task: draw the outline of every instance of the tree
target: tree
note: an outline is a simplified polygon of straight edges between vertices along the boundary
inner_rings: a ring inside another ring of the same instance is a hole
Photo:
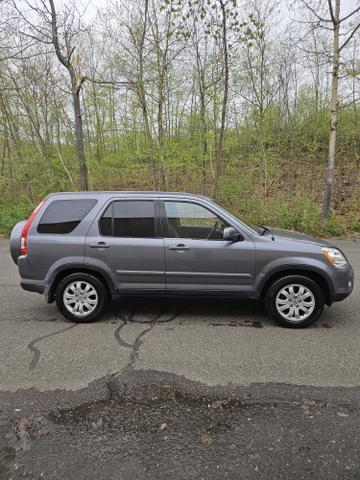
[[[28,15],[24,14],[22,7],[15,2],[14,5],[17,11],[24,22],[27,29],[24,33],[27,37],[37,42],[47,46],[52,45],[58,60],[66,69],[70,79],[72,102],[74,116],[76,147],[76,152],[79,166],[80,180],[80,185],[83,190],[88,190],[88,171],[86,162],[84,142],[84,134],[81,103],[80,98],[81,90],[87,77],[80,72],[80,60],[79,53],[75,59],[76,45],[80,40],[80,35],[83,31],[81,23],[81,18],[77,11],[74,3],[64,7],[64,11],[60,23],[59,16],[56,10],[54,0],[25,0],[26,4],[37,17],[38,23],[36,24],[33,15]]]
[[[239,20],[237,0],[200,0],[193,2],[188,2],[181,0],[174,2],[170,0],[164,0],[163,8],[167,8],[171,13],[177,13],[180,20],[179,28],[186,38],[192,37],[184,23],[190,18],[194,18],[195,22],[204,22],[205,26],[205,33],[213,38],[219,49],[221,61],[222,79],[220,117],[220,126],[216,135],[215,136],[215,174],[213,190],[213,194],[217,194],[220,178],[224,170],[224,152],[225,134],[228,110],[230,75],[230,35],[234,33],[238,40],[242,40],[254,34],[248,24]]]
[[[263,172],[262,176],[265,196],[268,194],[268,166],[266,148],[265,116],[272,105],[281,86],[280,80],[283,66],[280,64],[278,52],[274,52],[273,43],[273,37],[275,29],[274,17],[277,12],[278,4],[272,0],[253,0],[248,3],[251,10],[250,19],[253,30],[253,34],[243,41],[243,48],[239,50],[238,59],[239,70],[238,75],[240,80],[237,92],[240,97],[244,98],[246,102],[250,104],[250,108],[253,115],[260,152],[261,163]]]
[[[324,17],[321,12],[319,2],[315,2],[311,3],[305,0],[300,1],[311,13],[314,19],[312,23],[312,29],[317,28],[323,28],[332,32],[332,68],[331,87],[330,110],[330,127],[329,136],[328,157],[322,212],[322,218],[327,219],[330,213],[333,190],[334,171],[336,154],[336,142],[339,104],[338,93],[338,89],[340,65],[341,53],[351,40],[360,27],[360,19],[356,19],[355,25],[350,25],[350,32],[349,29],[349,20],[353,20],[360,11],[360,5],[343,17],[340,16],[341,0],[327,0],[327,9],[328,17]],[[340,39],[341,27],[348,26],[342,34],[346,37],[341,44]]]
[[[80,182],[82,190],[88,190],[88,171],[86,161],[84,143],[84,136],[80,96],[81,89],[86,78],[85,76],[79,76],[77,72],[72,58],[76,48],[74,38],[77,32],[72,28],[74,20],[74,9],[67,14],[71,20],[69,24],[64,23],[64,32],[65,48],[63,49],[60,44],[57,14],[55,7],[54,0],[49,0],[51,15],[51,22],[52,42],[55,49],[56,55],[61,64],[67,69],[71,83],[71,91],[73,103],[75,126],[76,148],[79,165],[80,175]]]

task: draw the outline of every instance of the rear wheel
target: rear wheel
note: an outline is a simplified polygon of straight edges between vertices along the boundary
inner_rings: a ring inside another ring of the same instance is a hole
[[[64,316],[77,323],[85,323],[94,321],[102,312],[105,306],[107,297],[105,288],[102,282],[93,275],[85,273],[75,273],[69,275],[60,281],[55,293],[57,307]]]
[[[292,328],[298,328],[305,327],[313,323],[322,313],[325,301],[323,291],[317,283],[308,277],[297,275],[290,275],[279,279],[270,286],[266,294],[266,307],[269,315],[281,325]]]

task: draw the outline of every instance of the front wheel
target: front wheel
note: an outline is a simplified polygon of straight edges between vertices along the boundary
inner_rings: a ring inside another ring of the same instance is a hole
[[[276,321],[283,326],[293,328],[299,328],[308,326],[317,320],[322,313],[325,301],[323,291],[317,283],[308,277],[297,275],[290,275],[279,279],[270,286],[266,294],[266,307],[269,315]]]
[[[103,311],[107,297],[105,288],[101,280],[90,274],[84,273],[75,273],[67,276],[61,280],[56,290],[56,303],[58,308],[63,315],[74,322],[79,323],[85,323],[94,321]]]

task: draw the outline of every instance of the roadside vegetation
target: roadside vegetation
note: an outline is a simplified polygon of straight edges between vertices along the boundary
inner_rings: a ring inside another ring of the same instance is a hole
[[[325,2],[297,1],[289,12],[285,2],[251,0],[245,3],[221,0],[187,2],[166,0],[145,0],[104,2],[96,14],[83,13],[68,0],[59,12],[51,0],[29,0],[25,6],[12,2],[2,2],[3,18],[0,29],[0,234],[8,235],[16,221],[26,217],[42,197],[53,191],[92,190],[170,190],[194,192],[211,196],[235,214],[251,222],[298,230],[321,236],[338,236],[360,232],[360,8],[342,12],[340,0],[333,0],[333,12]],[[340,44],[336,46],[337,21],[333,23],[338,7],[340,20]]]

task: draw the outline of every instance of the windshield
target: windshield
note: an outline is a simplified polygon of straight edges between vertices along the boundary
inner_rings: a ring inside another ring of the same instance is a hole
[[[241,221],[256,233],[262,235],[265,229],[264,228],[264,227],[245,222],[243,220]]]
[[[259,235],[263,234],[264,230],[264,228],[260,226],[255,225],[249,222],[245,222],[244,220],[239,218],[233,214],[226,210],[226,213],[236,221],[241,223],[244,225],[254,233],[255,233]],[[222,209],[222,208],[220,205],[216,204],[218,207]]]

